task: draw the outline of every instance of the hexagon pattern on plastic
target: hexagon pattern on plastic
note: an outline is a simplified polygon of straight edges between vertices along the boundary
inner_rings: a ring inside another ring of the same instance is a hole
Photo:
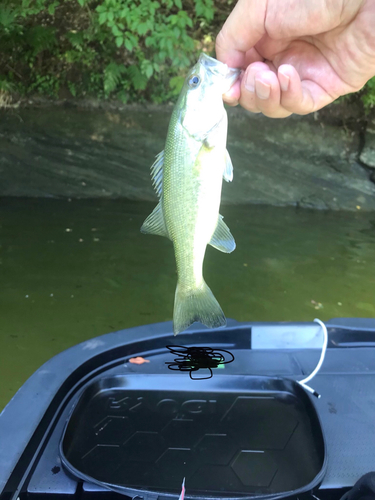
[[[177,488],[181,487],[181,478],[185,477],[191,493],[207,490],[243,493],[247,492],[276,493],[294,490],[309,484],[320,471],[324,455],[322,442],[317,444],[313,423],[307,397],[304,403],[290,390],[277,391],[227,392],[197,392],[136,390],[112,387],[113,389],[95,393],[95,397],[87,399],[83,405],[78,404],[70,419],[64,439],[65,457],[79,470],[97,480],[126,487],[140,488],[149,487],[161,490],[166,487]]]

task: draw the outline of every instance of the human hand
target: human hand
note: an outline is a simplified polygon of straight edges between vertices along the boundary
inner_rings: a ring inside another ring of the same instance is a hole
[[[244,69],[242,76],[223,98],[228,103],[234,105],[239,103],[247,110],[275,118],[282,118],[294,113],[304,115],[320,109],[341,96],[359,90],[375,73],[375,0],[239,0],[216,39],[216,58],[232,67]]]

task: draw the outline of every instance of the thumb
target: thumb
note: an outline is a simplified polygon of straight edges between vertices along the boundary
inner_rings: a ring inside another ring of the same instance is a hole
[[[246,52],[253,47],[262,37],[265,33],[265,18],[266,14],[267,0],[239,0],[223,26],[216,39],[216,55],[217,59],[231,67],[238,68],[246,68]]]

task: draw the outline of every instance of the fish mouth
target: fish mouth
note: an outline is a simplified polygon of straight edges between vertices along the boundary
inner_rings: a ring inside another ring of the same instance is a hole
[[[225,66],[224,63],[222,63],[216,59],[207,55],[206,53],[201,53],[198,62],[200,63],[208,69],[213,69],[213,68],[217,69],[220,65]]]
[[[225,64],[212,57],[211,57],[204,53],[201,53],[199,57],[198,63],[215,76],[220,76],[224,78],[225,84],[225,89],[223,93],[227,92],[231,87],[235,83],[239,76],[241,71],[240,69],[232,68]]]
[[[241,72],[241,70],[240,69],[230,68],[228,66],[227,73],[225,80],[225,89],[223,93],[227,92],[232,87],[239,77]]]

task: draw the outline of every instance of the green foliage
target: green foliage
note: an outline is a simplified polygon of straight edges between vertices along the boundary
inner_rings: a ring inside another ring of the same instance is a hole
[[[36,93],[58,97],[79,97],[90,95],[101,98],[114,98],[126,102],[148,100],[160,102],[173,98],[179,93],[188,67],[194,62],[201,50],[211,51],[213,47],[213,32],[217,31],[232,8],[233,0],[190,0],[0,0],[0,91],[25,95]],[[367,83],[357,98],[363,101],[366,112],[375,107],[375,77]]]
[[[212,0],[2,0],[0,7],[0,82],[7,82],[20,94],[38,93],[57,96],[64,95],[83,96],[89,94],[104,98],[117,98],[125,102],[137,100],[150,100],[160,102],[175,96],[181,86],[182,77],[202,49],[211,50],[213,45],[210,24],[214,18],[215,10]]]
[[[173,95],[179,95],[180,92],[182,88],[184,81],[184,77],[182,76],[175,76],[170,79],[169,86]]]
[[[14,89],[12,83],[6,80],[7,79],[0,78],[0,92],[5,92],[9,93],[13,91]]]
[[[1,30],[5,33],[10,33],[12,30],[14,26],[16,17],[17,16],[17,12],[6,6],[0,6],[0,26]]]
[[[55,29],[51,27],[36,26],[29,29],[26,34],[25,40],[29,46],[31,55],[33,57],[37,56],[41,52],[46,50],[51,51],[56,43]]]
[[[205,19],[208,21],[212,21],[214,15],[214,11],[213,2],[212,0],[203,1],[205,0],[196,0],[195,3],[195,10],[198,17]]]
[[[122,79],[122,75],[125,71],[125,66],[121,65],[114,62],[110,62],[104,71],[104,89],[105,95],[111,94],[116,88]]]
[[[364,92],[361,98],[362,98],[363,103],[366,111],[367,112],[371,111],[369,110],[375,107],[375,77],[373,77],[366,85],[364,89]]]
[[[142,73],[142,70],[136,65],[130,65],[127,72],[129,76],[131,84],[133,85],[136,90],[143,90],[146,88],[148,80],[147,75],[147,67],[145,72],[146,74]]]
[[[41,75],[37,74],[35,78],[35,82],[31,83],[30,90],[37,89],[41,93],[53,97],[57,95],[60,87],[60,83],[58,79],[53,75]]]

